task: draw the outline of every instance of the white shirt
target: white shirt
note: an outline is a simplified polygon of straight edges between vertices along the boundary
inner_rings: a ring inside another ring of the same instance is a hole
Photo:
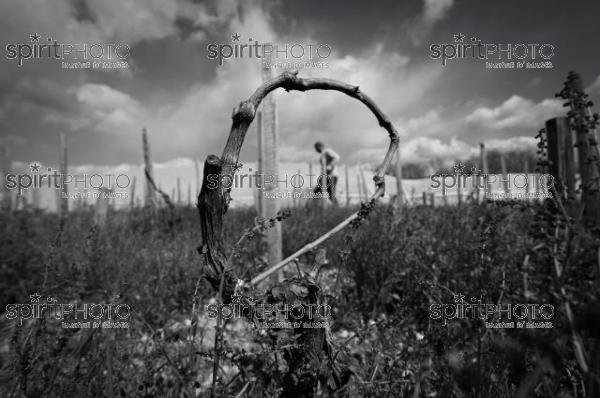
[[[320,158],[320,164],[325,165],[325,169],[328,175],[337,176],[337,174],[334,161],[335,162],[339,161],[340,157],[333,149],[328,148],[324,148],[321,153]]]

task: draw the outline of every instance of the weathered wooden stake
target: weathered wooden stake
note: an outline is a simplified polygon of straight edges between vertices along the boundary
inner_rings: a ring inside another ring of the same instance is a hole
[[[143,146],[144,166],[145,174],[150,176],[150,178],[154,179],[153,168],[152,161],[151,163],[150,146],[149,141],[147,135],[147,129],[143,127],[142,134],[143,142]],[[145,194],[144,196],[145,200],[144,204],[148,207],[154,207],[155,201],[155,195],[154,190],[151,184],[146,177],[145,182]]]
[[[108,209],[109,205],[109,198],[112,191],[113,190],[102,187],[98,191],[99,195],[97,199],[96,204],[94,211],[94,221],[95,225],[100,226],[104,226],[106,222]]]
[[[349,182],[349,176],[347,163],[345,166],[344,164],[345,174],[345,181],[346,201],[346,206],[349,206],[350,202]]]
[[[479,183],[477,184],[478,188],[477,194],[478,203],[480,200],[485,200],[488,196],[490,194],[489,190],[491,189],[490,184],[487,184],[489,171],[488,166],[486,153],[485,148],[485,144],[480,142],[480,164],[482,176],[480,174],[480,182],[483,181],[484,185],[484,191],[483,198],[480,198],[479,193]]]
[[[261,143],[262,147],[260,158],[262,165],[260,168],[262,174],[272,176],[277,179],[279,174],[278,133],[277,105],[274,94],[270,93],[265,97],[260,106],[262,110]],[[282,236],[281,223],[276,223],[266,231],[267,253],[267,260],[270,265],[280,262],[282,258]],[[268,219],[276,216],[280,209],[280,200],[273,198],[263,198],[260,216],[266,219]],[[262,73],[263,83],[272,79],[272,71],[267,64],[263,64]],[[279,271],[271,278],[271,282],[279,282],[283,280],[283,272]],[[269,184],[262,192],[268,192],[278,189],[277,184]],[[270,54],[264,62],[271,63]]]
[[[292,200],[292,204],[294,208],[300,203],[301,203],[301,199],[300,198],[296,198],[296,194],[301,192],[301,186],[298,188],[294,188],[292,185],[293,190],[292,191],[294,195],[293,194]],[[297,186],[299,186],[300,183],[301,185],[301,180],[293,180],[293,184]],[[302,172],[299,168],[297,171],[297,175],[300,176],[302,175]]]
[[[503,154],[500,155],[501,168],[501,172],[503,180],[503,186],[504,192],[507,196],[510,194],[509,177],[507,170],[505,158]]]
[[[571,124],[575,131],[578,151],[579,169],[581,180],[581,197],[584,207],[584,223],[589,227],[600,227],[600,152],[595,127],[595,119],[590,109],[590,103],[587,96],[583,90],[583,86],[580,74],[570,71],[565,86],[559,96],[569,101],[566,105],[570,107],[568,114]]]
[[[15,209],[18,210],[25,210],[27,207],[29,202],[28,200],[29,190],[27,190],[22,193],[22,194],[17,196],[16,198],[16,202]]]
[[[0,148],[0,155],[1,159],[0,162],[1,172],[0,177],[2,178],[1,185],[2,199],[0,205],[2,211],[10,211],[12,208],[12,196],[11,191],[6,185],[6,176],[11,173],[11,156],[9,144],[5,142]]]
[[[40,190],[38,189],[32,189],[32,207],[35,209],[39,209],[41,205],[40,202]]]
[[[363,169],[361,164],[358,164],[359,172],[359,173],[361,177],[361,188],[363,192],[363,196],[366,198],[370,197],[369,196],[368,189],[366,184],[366,180]]]
[[[327,185],[329,182],[326,176],[326,171],[325,156],[321,156],[320,159],[320,174],[318,178],[319,183],[322,196],[322,200],[319,200],[319,204],[323,207],[324,207],[328,199],[325,196]]]
[[[134,175],[132,182],[130,193],[130,208],[132,208],[132,210],[135,206],[135,194],[136,182],[136,178]]]
[[[572,140],[572,136],[569,119],[565,117],[558,117],[546,121],[547,152],[549,164],[548,166],[550,174],[555,178],[558,179],[567,190],[567,195],[574,198],[575,186],[575,181],[574,176],[575,172],[574,159],[574,153]]]
[[[462,202],[462,189],[461,187],[464,180],[462,174],[458,173],[457,174],[457,182],[458,180],[457,187],[457,206],[461,206]]]
[[[481,190],[480,183],[480,175],[481,173],[479,169],[478,171],[474,172],[471,176],[475,184],[475,199],[476,203],[480,203]],[[481,145],[483,144],[480,144],[480,151],[479,168],[483,167],[481,166],[483,155]]]
[[[256,128],[257,134],[257,144],[258,148],[257,159],[257,172],[256,170],[258,184],[256,186],[256,204],[255,202],[256,211],[259,216],[263,216],[263,201],[265,200],[264,195],[265,191],[264,187],[263,160],[263,129],[262,112],[257,110],[255,121]]]
[[[66,136],[65,132],[60,134],[61,158],[60,165],[61,183],[61,187],[59,195],[59,201],[58,205],[59,215],[62,217],[66,217],[68,213],[68,206],[69,202],[68,195],[68,186],[64,183],[64,179],[68,172],[68,156],[67,149]]]
[[[403,176],[402,175],[402,166],[400,153],[400,149],[398,149],[396,155],[396,166],[395,170],[396,178],[396,185],[397,193],[395,207],[396,205],[396,211],[399,212],[403,204],[404,197],[403,193],[402,180]]]
[[[527,159],[524,159],[523,169],[526,178],[525,193],[526,200],[529,201],[530,191],[530,187],[529,168],[529,163]]]
[[[195,170],[196,184],[196,189],[195,196],[199,195],[200,189],[201,180],[200,182],[199,164],[199,161],[196,159],[194,159]]]
[[[188,183],[187,198],[187,206],[190,207],[191,205],[191,200],[192,202],[191,196],[192,198],[191,191],[191,184]]]
[[[540,197],[540,192],[541,194],[539,179],[542,174],[537,172],[535,178],[532,179],[535,195],[535,201],[538,201]]]

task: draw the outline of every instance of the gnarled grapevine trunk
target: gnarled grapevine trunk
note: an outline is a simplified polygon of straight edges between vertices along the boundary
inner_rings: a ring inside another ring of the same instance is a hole
[[[373,201],[384,195],[384,176],[398,147],[399,140],[397,132],[390,120],[369,97],[360,91],[359,87],[330,79],[305,79],[297,77],[297,72],[284,72],[279,76],[261,85],[249,99],[241,103],[233,112],[231,130],[222,156],[209,155],[205,161],[203,181],[197,204],[200,216],[203,243],[198,249],[203,258],[205,276],[215,290],[221,293],[220,299],[225,303],[229,303],[234,293],[238,279],[225,254],[223,244],[223,218],[228,208],[231,188],[225,189],[221,184],[211,187],[208,183],[208,175],[218,175],[220,182],[225,175],[232,179],[238,165],[238,159],[248,127],[254,118],[260,102],[272,91],[278,88],[289,90],[305,91],[314,89],[339,91],[362,102],[375,116],[380,126],[388,132],[390,140],[389,148],[374,178],[376,191],[369,200]],[[297,345],[288,349],[284,355],[288,364],[288,373],[284,378],[284,396],[308,397],[313,396],[317,383],[318,373],[325,357],[331,360],[330,343],[327,337],[327,329],[316,329],[300,328],[293,331],[297,338]],[[306,292],[295,298],[306,304],[314,304],[321,301],[321,289],[311,278],[292,278],[272,287],[267,294],[272,300],[283,302],[290,299],[284,292]],[[296,257],[312,249],[359,217],[358,211],[315,241],[310,243],[294,254],[253,279],[252,284],[256,283],[271,273],[284,266]]]

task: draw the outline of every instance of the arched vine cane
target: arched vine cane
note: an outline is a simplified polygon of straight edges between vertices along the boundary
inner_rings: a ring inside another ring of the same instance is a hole
[[[322,78],[300,78],[297,71],[287,71],[261,85],[248,100],[242,102],[234,110],[232,116],[233,121],[229,136],[221,158],[215,155],[209,155],[205,161],[202,187],[198,197],[197,205],[199,210],[203,243],[198,249],[204,260],[206,277],[216,291],[222,291],[222,300],[227,304],[233,294],[238,280],[223,250],[223,217],[229,207],[231,188],[224,189],[220,184],[215,188],[208,188],[207,177],[212,174],[232,177],[238,167],[239,154],[248,128],[255,116],[256,110],[263,99],[272,91],[278,88],[283,88],[287,91],[330,90],[339,91],[365,104],[375,116],[380,126],[387,130],[390,138],[389,148],[374,178],[375,190],[369,201],[377,201],[385,192],[384,176],[390,166],[392,158],[399,145],[399,137],[397,131],[390,120],[370,97],[360,91],[359,87],[335,80]],[[290,256],[253,278],[250,284],[255,285],[302,254],[314,248],[345,227],[360,215],[358,211],[319,238],[305,246]]]

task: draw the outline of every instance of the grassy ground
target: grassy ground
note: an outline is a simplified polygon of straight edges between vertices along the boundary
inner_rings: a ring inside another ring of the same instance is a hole
[[[410,208],[398,217],[386,206],[377,207],[358,230],[343,232],[326,243],[328,261],[322,282],[334,306],[331,331],[338,362],[351,373],[350,382],[339,395],[428,397],[599,396],[593,381],[599,366],[598,241],[586,232],[571,226],[552,205],[489,204],[479,206]],[[128,329],[64,329],[57,320],[26,321],[19,327],[3,318],[2,379],[1,396],[138,396],[149,397],[207,395],[212,378],[214,325],[206,316],[205,307],[216,294],[202,278],[197,247],[200,243],[199,218],[194,208],[177,208],[177,222],[169,226],[167,213],[150,220],[144,210],[111,213],[105,228],[93,228],[91,213],[73,213],[62,225],[56,215],[24,212],[0,215],[0,304],[29,303],[31,293],[52,297],[63,303],[126,303],[132,310]],[[278,348],[266,333],[248,332],[241,321],[229,323],[225,333],[225,348],[217,391],[224,396],[234,396],[246,386],[245,396],[277,396],[278,384],[284,371],[276,360]],[[453,304],[461,297],[468,302],[553,305],[552,328],[488,329],[479,319],[451,319],[445,324],[431,316],[432,304]],[[287,255],[317,237],[356,209],[340,208],[325,212],[310,207],[292,210],[292,217],[283,221],[283,251]],[[256,239],[246,242],[235,259],[238,274],[247,279],[266,267],[264,249]],[[229,248],[254,221],[253,210],[236,209],[225,216]],[[192,347],[189,340],[193,295],[198,286],[199,322]],[[300,267],[311,267],[315,253],[302,257]],[[573,346],[578,337],[583,347],[579,360]],[[573,321],[567,320],[566,305],[573,309]],[[291,264],[285,274],[294,275],[298,270]]]

